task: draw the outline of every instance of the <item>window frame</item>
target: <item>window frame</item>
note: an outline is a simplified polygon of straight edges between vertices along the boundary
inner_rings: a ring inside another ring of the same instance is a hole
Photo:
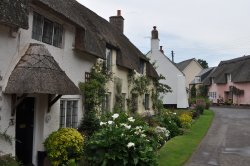
[[[113,66],[112,61],[112,49],[108,48],[106,48],[106,58],[105,62],[106,60],[106,65],[107,71],[112,72],[112,64]]]
[[[144,97],[144,104],[145,110],[149,110],[150,109],[149,106],[150,98],[150,94],[145,94]]]
[[[33,15],[32,32],[32,39],[37,40],[44,43],[55,46],[55,47],[62,48],[63,46],[63,40],[64,30],[63,25],[44,16],[35,11],[33,11]],[[47,31],[45,25],[49,25],[52,29]],[[47,34],[44,33],[50,31],[50,34],[46,37]],[[47,23],[49,24],[44,24]]]
[[[59,126],[60,128],[67,127],[77,128],[78,126],[78,121],[79,101],[78,99],[61,99],[60,102],[60,115]],[[68,124],[68,116],[70,116],[70,121]],[[68,115],[68,110],[71,112],[70,113],[70,115]],[[69,109],[68,108],[68,106],[71,108]],[[69,102],[70,106],[68,105]],[[74,110],[75,109],[77,110]]]

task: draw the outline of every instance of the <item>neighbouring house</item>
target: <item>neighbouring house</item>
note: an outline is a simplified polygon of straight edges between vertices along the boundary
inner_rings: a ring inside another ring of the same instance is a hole
[[[209,75],[215,68],[214,67],[210,67],[210,68],[203,69],[200,73],[197,74],[193,80],[189,85],[189,89],[191,89],[193,86],[197,89],[195,90],[199,89],[199,86],[203,85],[207,86],[205,84],[206,79]],[[196,93],[198,93],[197,90]]]
[[[208,77],[205,83],[209,86],[209,90],[208,94],[211,99],[212,99],[213,103],[238,104],[236,105],[249,105],[250,103],[250,68],[250,55],[224,61],[221,61],[220,63]]]
[[[164,53],[164,52],[161,45],[159,48],[159,44],[158,31],[154,25],[153,29],[154,28],[151,33],[152,34],[151,39],[151,49],[146,55],[150,60],[151,62],[155,63],[155,65],[157,73],[163,75],[165,78],[165,80],[161,80],[161,82],[171,87],[172,91],[171,93],[163,94],[162,95],[163,104],[166,106],[173,106],[179,108],[187,108],[188,106],[188,99],[186,90],[185,85],[186,87],[185,76],[176,66]]]
[[[203,69],[203,67],[199,64],[195,58],[191,58],[193,59],[190,59],[177,63],[176,64],[180,71],[181,71],[185,74],[186,80],[186,88],[189,92],[190,91],[189,86],[190,83],[194,80],[196,75],[200,73]]]
[[[10,144],[4,140],[0,138],[0,154],[7,154],[9,153],[15,156],[25,164],[30,164],[39,165],[43,161],[44,149],[43,143],[49,134],[61,127],[72,127],[77,128],[78,124],[84,113],[84,103],[78,87],[79,82],[86,82],[89,78],[89,73],[94,64],[101,59],[106,60],[108,68],[112,71],[114,80],[119,80],[121,87],[121,92],[124,97],[125,109],[127,109],[127,99],[133,98],[138,111],[142,114],[148,111],[153,113],[151,97],[151,91],[142,95],[131,94],[129,84],[129,74],[134,72],[137,77],[146,76],[150,79],[158,77],[157,73],[147,59],[126,37],[122,32],[123,26],[123,20],[119,10],[118,15],[110,18],[110,23],[76,1],[72,0],[22,0],[18,1],[14,0],[0,1],[0,130],[0,134],[7,129],[6,133],[14,138]],[[111,112],[114,105],[115,99],[115,81],[108,83],[107,103]],[[152,83],[148,87],[154,89]]]

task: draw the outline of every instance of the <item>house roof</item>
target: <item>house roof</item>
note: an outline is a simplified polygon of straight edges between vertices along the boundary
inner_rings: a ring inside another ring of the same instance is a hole
[[[117,57],[117,65],[130,69],[139,71],[140,59],[142,59],[147,62],[148,60],[141,52],[140,50],[133,45],[125,35],[118,30],[106,20],[99,16],[95,13],[79,3],[74,0],[52,0],[54,1],[48,0],[33,0],[32,3],[35,4],[42,5],[51,9],[58,14],[66,18],[74,23],[78,26],[84,28],[85,32],[85,41],[84,46],[85,46],[84,50],[92,54],[104,59],[106,58],[105,53],[106,46],[109,45],[116,48],[118,52]],[[152,70],[155,69],[152,67],[148,67]],[[153,70],[151,73],[155,73]],[[155,74],[154,77],[158,77]]]
[[[210,67],[210,68],[203,69],[203,70],[199,72],[201,73],[199,73],[194,77],[200,77],[201,78],[201,82],[204,83],[205,79],[209,76],[209,74],[213,71],[214,67]],[[189,84],[195,84],[195,80],[196,79],[192,80],[193,81]]]
[[[28,1],[30,0],[1,0],[0,3],[0,23],[8,25],[14,27],[20,27],[24,29],[28,29],[28,11],[27,13]]]
[[[5,91],[5,93],[12,94],[36,93],[49,94],[71,95],[76,94],[80,94],[80,92],[76,85],[72,82],[62,69],[60,68],[58,64],[51,55],[44,45],[40,44],[30,44],[30,45],[23,57],[20,60],[11,74],[8,81]]]
[[[245,56],[229,60],[225,61],[221,61],[217,68],[216,69],[211,75],[212,76],[209,76],[214,78],[214,82],[219,84],[222,83],[226,83],[226,74],[231,74],[231,81],[234,82],[249,82],[250,80],[250,55],[246,56]]]
[[[183,71],[194,59],[195,61],[195,58],[191,58],[193,59],[189,59],[178,63],[176,63],[176,67],[177,66],[179,70]]]

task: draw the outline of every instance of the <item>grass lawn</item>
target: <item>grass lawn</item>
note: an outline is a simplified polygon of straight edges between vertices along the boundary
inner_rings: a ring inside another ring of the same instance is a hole
[[[192,124],[191,128],[184,133],[184,135],[179,136],[175,137],[169,141],[160,149],[158,158],[159,166],[182,166],[189,158],[196,149],[209,128],[214,116],[214,112],[207,110],[205,110],[203,115]]]

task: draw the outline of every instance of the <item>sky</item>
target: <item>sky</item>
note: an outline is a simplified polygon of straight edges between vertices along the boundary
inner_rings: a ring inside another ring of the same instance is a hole
[[[124,33],[137,48],[141,50],[142,53],[146,54],[150,49],[150,39],[153,26],[156,26],[159,34],[160,44],[162,46],[166,56],[171,57],[171,50],[175,51],[174,60],[177,63],[191,58],[202,59],[208,62],[209,67],[217,66],[221,60],[227,60],[246,55],[250,55],[250,0],[76,0],[108,21],[110,16],[114,16],[117,14],[117,10],[121,10],[121,13],[125,20],[124,25]]]

